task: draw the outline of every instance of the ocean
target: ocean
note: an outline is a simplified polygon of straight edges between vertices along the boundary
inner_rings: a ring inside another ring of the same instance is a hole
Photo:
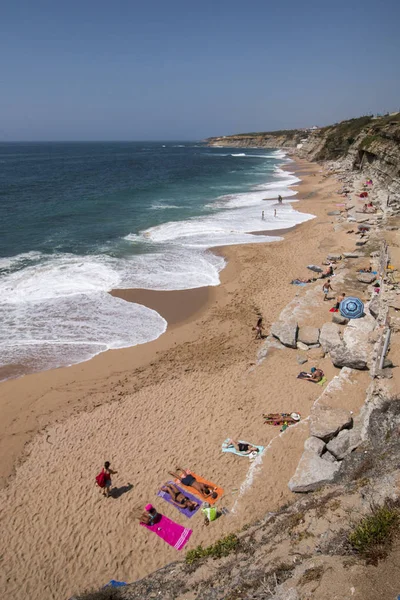
[[[108,291],[119,288],[140,288],[158,290],[175,290],[217,285],[225,260],[209,251],[214,246],[274,241],[277,237],[255,236],[249,232],[287,228],[312,218],[286,203],[277,206],[277,196],[292,197],[297,193],[287,188],[300,180],[281,167],[291,162],[282,151],[211,148],[201,144],[182,142],[99,143],[0,143],[0,379],[84,361],[107,349],[128,347],[156,339],[167,329],[167,322],[154,310],[110,296]]]

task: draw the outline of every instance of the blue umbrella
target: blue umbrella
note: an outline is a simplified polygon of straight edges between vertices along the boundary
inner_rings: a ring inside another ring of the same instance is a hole
[[[339,308],[341,315],[346,318],[351,319],[361,318],[364,314],[364,307],[363,303],[359,298],[353,297],[348,297],[341,301]]]

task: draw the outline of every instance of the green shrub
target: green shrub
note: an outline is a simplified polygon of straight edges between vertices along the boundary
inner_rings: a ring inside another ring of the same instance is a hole
[[[190,565],[203,558],[212,557],[216,559],[227,556],[238,548],[239,544],[239,539],[235,534],[231,534],[219,540],[214,544],[205,548],[200,545],[193,550],[190,550],[186,555],[186,563]]]
[[[399,528],[400,522],[400,516],[398,507],[392,507],[387,504],[381,507],[374,507],[371,514],[360,521],[353,531],[349,534],[348,539],[353,549],[369,562],[376,563],[378,559],[385,557],[392,544],[394,535]]]

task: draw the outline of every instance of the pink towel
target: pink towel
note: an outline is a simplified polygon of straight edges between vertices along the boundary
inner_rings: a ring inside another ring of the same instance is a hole
[[[156,534],[156,535],[162,539],[168,544],[177,550],[181,550],[187,543],[192,533],[192,530],[184,527],[179,524],[174,522],[164,515],[160,515],[161,518],[152,526],[141,523],[140,524]]]

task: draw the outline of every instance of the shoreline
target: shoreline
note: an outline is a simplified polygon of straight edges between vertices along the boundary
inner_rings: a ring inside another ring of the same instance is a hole
[[[179,343],[191,341],[190,324],[193,323],[197,329],[201,328],[199,320],[216,305],[222,308],[227,302],[229,293],[228,289],[237,276],[235,249],[248,247],[252,247],[252,244],[214,247],[209,251],[224,257],[226,264],[221,272],[219,285],[193,289],[164,291],[132,288],[110,290],[110,294],[128,301],[138,303],[155,310],[169,322],[166,331],[154,340],[125,348],[106,350],[84,361],[67,366],[24,374],[18,377],[4,379],[0,383],[0,405],[3,409],[4,425],[0,429],[0,454],[5,458],[0,469],[0,489],[4,487],[15,472],[15,467],[24,460],[24,448],[33,438],[37,434],[55,420],[64,419],[78,411],[90,410],[99,404],[90,397],[78,398],[71,401],[69,392],[66,406],[63,398],[56,397],[51,403],[50,413],[46,410],[46,418],[41,414],[38,420],[35,416],[36,409],[31,409],[32,402],[41,406],[41,399],[52,394],[52,390],[60,385],[68,387],[78,380],[90,388],[91,383],[98,373],[107,373],[106,378],[118,380],[119,368],[116,374],[114,364],[119,362],[124,372],[132,362],[135,369],[141,370],[150,364],[157,354],[166,351],[177,344],[175,337],[179,337]],[[313,219],[284,229],[275,230],[276,235],[292,235],[298,227],[314,221]],[[305,202],[298,198],[303,180],[289,187],[296,188],[298,195],[285,199],[289,204],[292,200],[299,204]],[[282,166],[286,170],[295,169],[295,176],[303,170],[299,160]],[[20,399],[21,414],[14,415],[14,406],[10,400],[14,395]],[[286,238],[273,242],[266,242],[263,247],[284,242]],[[264,231],[250,232],[254,235],[264,235]],[[115,401],[115,396],[111,395],[105,402]],[[274,230],[265,230],[267,234],[274,235]],[[38,412],[42,413],[42,408],[37,408]],[[190,299],[191,305],[185,302]]]
[[[202,528],[199,518],[193,517],[194,536],[187,548],[210,542],[245,525],[249,510],[255,518],[291,499],[286,483],[296,468],[307,432],[303,421],[280,436],[274,428],[263,425],[261,416],[264,411],[300,412],[305,419],[322,390],[296,380],[299,367],[289,350],[275,351],[255,369],[257,353],[263,343],[255,340],[252,330],[258,314],[263,314],[266,330],[300,291],[288,282],[307,273],[306,264],[322,261],[338,241],[325,212],[331,207],[337,182],[331,177],[318,182],[319,165],[297,161],[288,165],[290,170],[306,168],[313,173],[297,184],[296,208],[317,216],[286,233],[284,240],[268,243],[219,247],[228,262],[221,274],[221,284],[213,288],[204,305],[152,342],[130,348],[104,352],[87,362],[6,381],[0,387],[0,403],[4,417],[0,426],[0,450],[5,458],[0,469],[4,489],[0,490],[5,520],[13,524],[4,533],[12,558],[8,567],[9,589],[18,597],[47,598],[45,589],[69,595],[88,586],[99,586],[111,578],[132,581],[178,558],[173,550],[158,543],[129,520],[133,509],[154,498],[155,491],[168,477],[168,471],[179,465],[193,469],[225,488],[224,504],[231,512],[231,518],[219,519],[209,528]],[[245,460],[221,454],[221,442],[227,437],[242,437],[270,448],[256,474]],[[133,483],[132,492],[104,503],[91,483],[103,460],[109,460],[119,474],[114,478],[117,487]],[[330,379],[337,373],[328,361],[317,360]],[[46,503],[46,528],[36,515],[39,504]],[[157,502],[157,507],[179,522],[178,514]],[[98,518],[110,533],[105,537],[98,529]],[[312,324],[315,314],[309,315],[302,324]],[[16,548],[23,530],[27,540]],[[28,577],[25,571],[33,572],[38,559],[37,573]],[[62,527],[59,519],[68,520],[69,528]],[[353,393],[352,401],[356,410],[357,394]],[[320,316],[326,313],[326,306],[320,306]],[[283,380],[273,376],[284,371]]]

